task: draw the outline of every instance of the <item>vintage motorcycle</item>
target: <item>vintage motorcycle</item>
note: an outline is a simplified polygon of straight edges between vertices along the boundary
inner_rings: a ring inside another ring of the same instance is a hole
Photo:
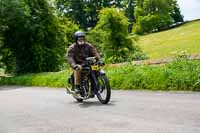
[[[82,102],[82,101],[90,98],[94,98],[95,96],[96,95],[98,99],[102,104],[106,104],[110,101],[111,95],[111,91],[109,81],[104,70],[101,69],[101,67],[105,64],[97,60],[96,57],[87,57],[86,60],[85,64],[84,64],[82,69],[81,76],[80,93],[79,93],[72,91],[72,88],[74,84],[74,78],[73,73],[68,79],[68,84],[69,82],[70,86],[66,87],[67,91],[67,93],[72,95],[78,102]]]

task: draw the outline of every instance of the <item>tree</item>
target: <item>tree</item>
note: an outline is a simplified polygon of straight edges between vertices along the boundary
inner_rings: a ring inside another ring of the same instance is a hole
[[[144,34],[142,33],[148,32],[146,33],[156,31],[161,29],[167,27],[173,23],[173,19],[170,14],[173,12],[173,0],[143,0],[143,2],[142,2],[139,0],[138,0],[138,4],[135,11],[136,23],[135,28],[134,26],[134,31],[137,33]]]
[[[58,0],[59,4],[58,2],[58,6],[63,7],[59,9],[62,11],[63,11],[64,15],[68,18],[72,18],[70,19],[76,23],[76,24],[81,25],[79,26],[83,29],[86,29],[87,27],[87,22],[86,11],[84,10],[85,8],[85,4],[83,0]]]
[[[4,21],[4,27],[8,27],[3,31],[4,41],[4,47],[10,50],[14,58],[15,62],[15,72],[17,73],[38,72],[57,71],[63,63],[65,61],[64,56],[66,49],[67,44],[69,41],[66,36],[67,32],[67,27],[65,26],[66,20],[62,20],[57,16],[56,16],[54,8],[49,5],[51,4],[44,0],[17,0],[19,1],[11,0],[5,0],[4,11],[2,14]],[[69,26],[73,27],[72,22]]]
[[[137,33],[142,34],[155,31],[159,31],[159,30],[168,28],[172,23],[181,22],[183,22],[183,16],[181,15],[179,7],[177,3],[177,0],[137,0],[136,3],[137,7],[136,5],[135,13],[136,23],[134,27],[134,31]]]
[[[105,8],[101,10],[99,16],[99,20],[96,26],[93,31],[91,31],[90,35],[93,36],[89,38],[95,39],[95,42],[99,42],[98,46],[104,54],[108,62],[117,63],[115,62],[120,62],[129,61],[134,59],[134,52],[136,52],[136,48],[133,44],[133,42],[128,36],[127,28],[129,23],[128,24],[128,20],[123,13],[119,9],[115,8]]]
[[[128,32],[131,33],[132,31],[133,23],[135,19],[134,14],[134,5],[135,7],[133,0],[129,0],[128,4],[128,8],[125,10],[126,14],[127,18],[128,16],[129,21]]]
[[[21,1],[5,0],[0,2],[0,38],[0,50],[1,58],[0,60],[3,65],[2,66],[6,65],[6,71],[8,72],[12,72],[14,68],[15,64],[15,60],[14,53],[10,47],[9,46],[7,42],[8,41],[6,37],[7,36],[10,38],[9,36],[10,35],[6,35],[8,30],[12,31],[10,26],[13,26],[13,28],[16,24],[16,22],[21,23],[23,20],[24,22],[24,17],[19,16],[23,13],[21,9],[23,8],[20,5],[22,4]]]
[[[82,29],[84,29],[86,30],[91,27],[95,27],[96,25],[97,24],[99,11],[103,8],[110,7],[114,7],[126,12],[126,15],[129,19],[130,25],[132,25],[134,18],[134,1],[132,0],[57,0],[57,5],[59,9],[63,14],[64,15],[72,19],[75,23],[80,25]],[[129,29],[130,29],[133,27],[131,26]]]
[[[173,12],[172,11],[171,16],[176,24],[178,22],[183,22],[184,21],[183,17],[184,18],[182,14],[181,13],[180,8],[176,0],[174,1],[173,2],[174,9]]]

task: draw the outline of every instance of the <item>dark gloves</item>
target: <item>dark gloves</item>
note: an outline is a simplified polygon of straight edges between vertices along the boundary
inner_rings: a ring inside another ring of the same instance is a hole
[[[101,66],[104,66],[106,64],[104,62],[100,60],[99,62],[98,60],[98,64]]]

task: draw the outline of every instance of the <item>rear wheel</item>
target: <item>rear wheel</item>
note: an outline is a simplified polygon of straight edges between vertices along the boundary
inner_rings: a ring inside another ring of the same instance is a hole
[[[107,75],[101,75],[97,77],[98,82],[98,86],[97,90],[98,88],[97,96],[98,100],[103,104],[107,104],[110,100],[111,95],[111,91],[109,81],[107,77],[105,76]]]

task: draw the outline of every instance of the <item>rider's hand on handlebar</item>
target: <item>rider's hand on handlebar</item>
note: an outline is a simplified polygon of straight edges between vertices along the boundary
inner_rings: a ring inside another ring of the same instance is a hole
[[[77,64],[72,68],[75,70],[81,70],[82,68],[82,66],[78,64]]]
[[[101,66],[104,66],[106,64],[104,62],[100,60],[99,62],[98,60],[98,64]]]

